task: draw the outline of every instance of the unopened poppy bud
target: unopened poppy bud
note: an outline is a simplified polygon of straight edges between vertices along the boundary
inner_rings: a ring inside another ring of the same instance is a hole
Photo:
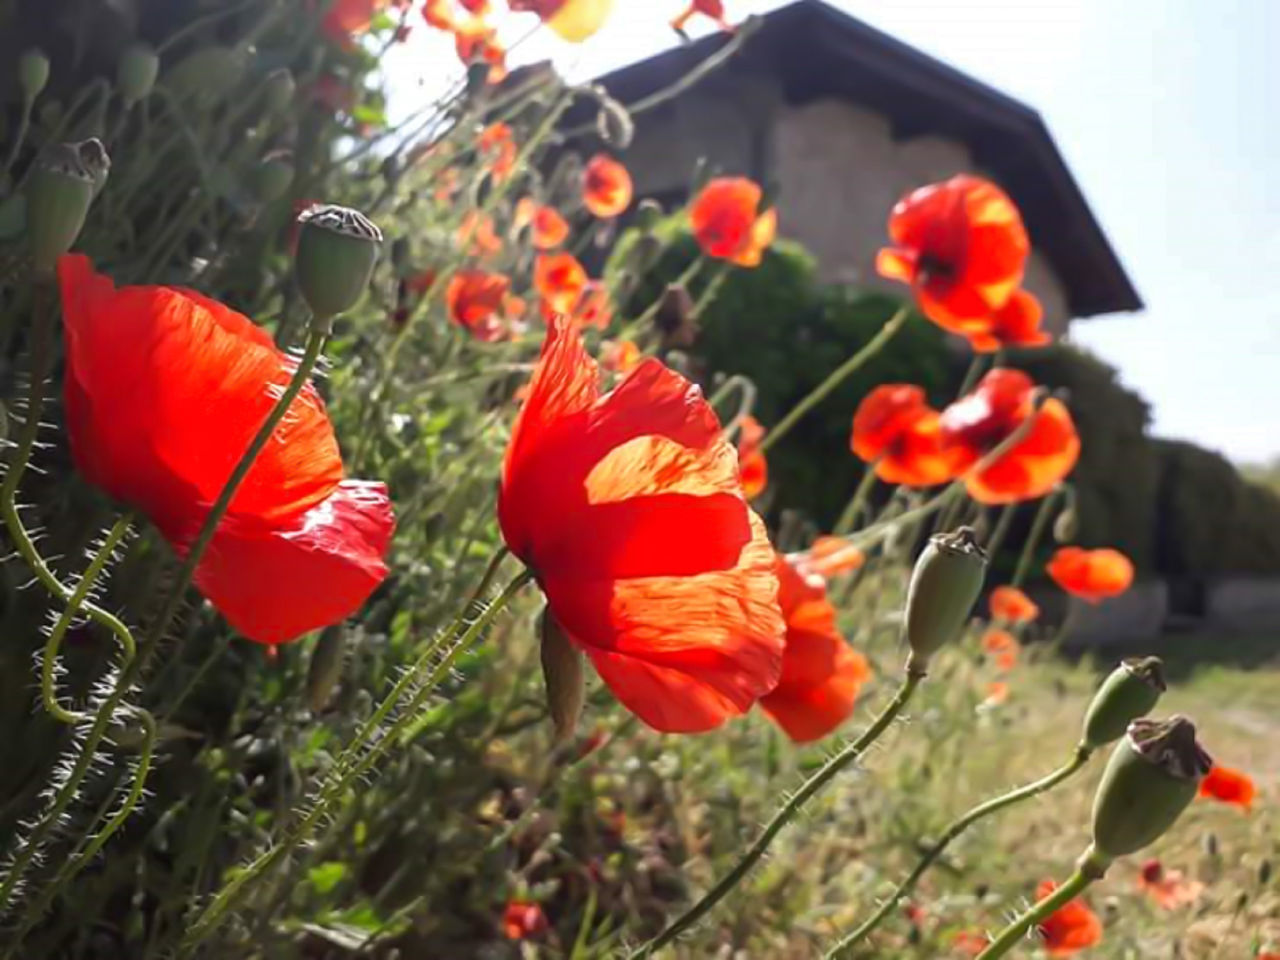
[[[636,222],[641,231],[650,232],[656,229],[665,214],[662,206],[658,201],[651,198],[646,198],[639,203],[637,207]]]
[[[339,624],[327,628],[322,631],[312,651],[309,663],[306,683],[307,703],[312,713],[319,713],[328,703],[342,675],[345,652],[345,627]]]
[[[252,173],[251,178],[252,189],[259,203],[266,204],[276,200],[286,192],[294,179],[295,169],[287,152],[274,152],[264,157]]]
[[[1135,719],[1112,753],[1097,790],[1092,814],[1092,844],[1081,861],[1082,868],[1100,877],[1113,859],[1141,850],[1165,833],[1197,794],[1200,781],[1210,768],[1213,761],[1197,742],[1194,724],[1185,717],[1175,716],[1165,721]]]
[[[56,144],[37,159],[27,187],[27,220],[30,248],[36,273],[51,274],[59,257],[68,252],[81,231],[99,183],[105,181],[110,164],[100,142],[92,140],[81,143]]]
[[[662,253],[663,245],[661,239],[652,233],[643,233],[637,239],[631,251],[631,261],[628,265],[638,274],[646,274],[655,266]]]
[[[1097,690],[1085,716],[1082,745],[1085,749],[1094,750],[1123,736],[1131,722],[1150,713],[1166,688],[1163,672],[1163,663],[1158,657],[1126,658],[1114,669]]]
[[[296,91],[296,84],[291,71],[287,68],[282,67],[269,72],[263,80],[262,89],[262,101],[264,110],[268,113],[275,114],[280,113],[287,109],[293,101]]]
[[[606,144],[619,150],[626,150],[630,145],[634,137],[634,123],[626,107],[605,93],[599,97],[600,109],[597,115],[597,131],[600,137]]]
[[[549,712],[553,723],[557,745],[567,742],[574,734],[585,699],[585,679],[582,653],[577,649],[548,609],[544,608],[540,620],[541,648],[541,663],[547,692]]]
[[[296,271],[301,292],[317,320],[324,323],[351,308],[359,299],[369,282],[377,257],[382,235],[378,227],[358,211],[337,205],[315,205],[302,212],[298,218],[300,229],[296,258]]]
[[[146,98],[152,90],[159,72],[160,63],[158,54],[150,45],[143,43],[135,43],[125,50],[117,65],[117,87],[126,106],[130,106]]]
[[[953,532],[933,535],[917,560],[908,587],[904,617],[904,630],[911,652],[907,667],[910,673],[923,675],[933,654],[960,634],[980,593],[988,561],[971,527],[963,526]]]
[[[1079,530],[1078,514],[1073,506],[1068,506],[1059,513],[1054,522],[1053,533],[1055,541],[1060,544],[1067,544],[1075,540]]]
[[[46,55],[39,48],[30,48],[21,54],[18,61],[18,76],[25,103],[31,104],[47,85],[50,73],[50,63]]]

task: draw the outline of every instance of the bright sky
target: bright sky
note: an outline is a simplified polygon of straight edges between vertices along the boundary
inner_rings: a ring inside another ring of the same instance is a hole
[[[831,0],[835,6],[1039,109],[1147,305],[1145,313],[1099,317],[1073,325],[1073,338],[1119,368],[1123,380],[1153,405],[1155,433],[1195,441],[1238,460],[1257,461],[1280,455],[1280,187],[1280,2],[1271,0],[937,0]],[[617,0],[617,11],[601,33],[577,48],[542,30],[517,51],[513,63],[552,58],[569,77],[583,80],[667,48],[678,41],[666,23],[682,6],[681,0]],[[453,67],[452,50],[419,28],[391,66],[394,89],[407,90],[419,79],[430,92]],[[785,5],[779,0],[725,0],[732,20]],[[527,14],[501,26],[504,38],[520,37],[530,19]]]

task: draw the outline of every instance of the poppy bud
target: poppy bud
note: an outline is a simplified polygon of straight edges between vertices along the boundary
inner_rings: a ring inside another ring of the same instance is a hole
[[[1162,662],[1158,657],[1126,658],[1114,669],[1097,690],[1085,716],[1082,746],[1090,751],[1123,737],[1130,723],[1150,712],[1166,689]]]
[[[287,152],[277,151],[265,156],[251,174],[251,185],[258,202],[264,204],[274,201],[285,193],[293,181],[296,172]]]
[[[371,277],[382,238],[381,230],[361,213],[349,208],[328,204],[311,206],[297,217],[300,228],[295,264],[299,285],[303,296],[318,321],[326,322],[349,309],[358,301]]]
[[[1138,851],[1163,835],[1196,796],[1201,780],[1213,762],[1197,742],[1194,724],[1185,717],[1176,716],[1164,721],[1141,719],[1132,721],[1124,738],[1114,748],[1097,790],[1092,814],[1092,843],[1081,864],[1099,877],[1113,859]]]
[[[130,106],[146,98],[150,93],[158,76],[160,64],[158,55],[152,47],[144,43],[135,43],[125,50],[117,65],[117,86],[126,106]]]
[[[602,141],[617,150],[626,150],[630,145],[634,137],[634,123],[626,107],[605,93],[599,96],[600,109],[597,115],[597,131]]]
[[[308,706],[312,713],[319,713],[328,703],[341,676],[344,663],[345,647],[345,628],[340,624],[325,628],[320,634],[312,651],[308,667],[306,687]]]
[[[1055,541],[1060,544],[1065,544],[1074,541],[1078,533],[1079,524],[1077,512],[1073,506],[1068,506],[1059,513],[1054,522],[1053,533]]]
[[[37,159],[27,187],[27,221],[31,252],[36,273],[51,274],[58,258],[69,250],[80,233],[99,184],[105,182],[110,163],[105,150],[97,139],[79,143],[56,144]]]
[[[30,48],[21,54],[18,61],[18,75],[25,102],[29,104],[33,102],[46,86],[50,75],[50,63],[46,55],[39,48]]]
[[[282,67],[269,72],[263,80],[262,89],[262,102],[265,111],[270,114],[280,113],[289,107],[295,97],[296,85],[291,71],[287,68]]]
[[[549,610],[544,608],[540,620],[542,670],[547,691],[548,705],[555,732],[556,745],[566,743],[574,734],[585,698],[585,683],[582,653],[574,646]]]
[[[987,556],[978,543],[971,527],[963,526],[953,532],[933,535],[917,560],[908,587],[904,617],[904,631],[912,653],[907,665],[910,673],[922,675],[926,672],[930,657],[962,631],[981,589],[987,565]]]
[[[651,232],[656,229],[665,214],[662,205],[654,199],[646,198],[637,205],[637,225],[642,231]]]
[[[696,337],[697,331],[695,313],[695,303],[691,295],[683,285],[672,283],[667,286],[662,295],[653,320],[654,326],[661,335],[663,346],[690,346]]]

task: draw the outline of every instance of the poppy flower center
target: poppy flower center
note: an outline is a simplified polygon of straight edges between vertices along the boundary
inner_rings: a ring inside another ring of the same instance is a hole
[[[955,280],[958,272],[955,264],[933,253],[921,253],[918,262],[918,273],[921,284],[926,285],[934,282],[949,283]]]

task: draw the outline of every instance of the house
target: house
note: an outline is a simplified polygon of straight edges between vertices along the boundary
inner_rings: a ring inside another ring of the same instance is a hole
[[[1045,328],[1060,334],[1072,318],[1140,309],[1143,303],[1056,147],[1043,119],[1031,108],[817,0],[797,0],[751,23],[739,49],[711,70],[730,37],[713,35],[597,78],[615,99],[634,108],[635,138],[622,157],[636,178],[637,194],[675,205],[687,198],[691,176],[701,157],[715,170],[748,176],[775,189],[781,234],[799,241],[817,258],[823,280],[878,286],[873,257],[885,240],[885,223],[892,204],[908,189],[970,170],[999,182],[1021,207],[1034,246],[1025,284],[1045,306]],[[671,87],[701,67],[706,74],[672,96]]]

